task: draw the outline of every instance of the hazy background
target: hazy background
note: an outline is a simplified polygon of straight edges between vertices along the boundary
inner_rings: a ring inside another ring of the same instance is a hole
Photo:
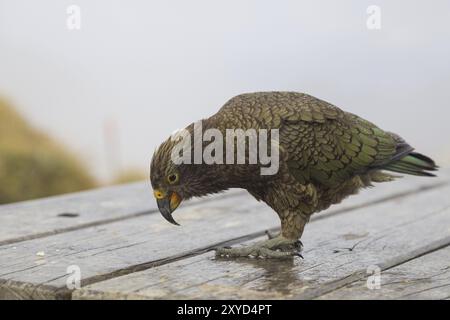
[[[134,168],[146,173],[154,148],[174,130],[213,113],[232,96],[245,92],[271,90],[291,90],[309,93],[368,119],[381,127],[398,133],[419,150],[435,158],[441,163],[450,163],[450,0],[418,1],[315,1],[208,0],[122,1],[100,0],[73,1],[55,0],[0,0],[0,96],[6,97],[30,122],[62,143],[83,159],[91,173],[103,182],[109,181],[118,171]],[[81,7],[81,30],[69,30],[66,25],[68,6],[73,4]],[[381,8],[381,30],[369,30],[366,25],[368,6],[374,4]]]

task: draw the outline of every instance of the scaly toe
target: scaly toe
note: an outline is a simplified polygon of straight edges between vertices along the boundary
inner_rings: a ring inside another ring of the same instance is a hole
[[[289,251],[284,251],[274,250],[266,248],[262,248],[260,249],[261,255],[262,257],[268,259],[287,259],[291,258],[295,256],[299,256],[303,258],[300,253],[297,252],[293,250]]]
[[[302,243],[298,240],[290,240],[280,236],[254,245],[236,248],[224,247],[216,249],[216,257],[234,258],[241,257],[255,258],[278,259],[288,258],[297,256],[303,258],[301,254],[302,250]]]
[[[216,257],[248,257],[253,254],[255,253],[255,248],[254,248],[250,246],[248,247],[237,248],[233,248],[227,247],[217,248],[215,253]]]

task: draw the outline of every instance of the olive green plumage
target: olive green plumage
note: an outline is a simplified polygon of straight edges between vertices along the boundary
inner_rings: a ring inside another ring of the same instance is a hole
[[[153,187],[168,193],[175,192],[184,198],[212,193],[234,187],[244,188],[257,199],[265,202],[277,212],[281,220],[283,236],[290,239],[298,239],[301,235],[305,224],[313,213],[324,209],[374,182],[390,181],[396,177],[381,170],[415,175],[432,176],[430,172],[437,168],[431,159],[413,151],[412,147],[396,134],[384,131],[373,124],[353,114],[344,111],[324,101],[306,94],[291,92],[259,92],[239,95],[231,99],[213,116],[202,121],[204,129],[217,128],[225,135],[225,129],[279,129],[280,159],[280,168],[277,174],[272,176],[261,176],[256,165],[175,165],[171,163],[169,154],[174,142],[167,139],[154,155],[151,166],[151,179]],[[180,177],[174,186],[166,181],[166,176],[174,171]],[[187,129],[192,133],[192,125]]]
[[[383,169],[410,174],[423,175],[433,175],[426,171],[436,169],[434,162],[425,156],[412,152],[413,148],[397,135],[382,130],[373,124],[353,114],[344,111],[324,101],[305,94],[288,92],[269,92],[244,94],[231,99],[213,118],[219,122],[224,122],[228,127],[249,128],[267,128],[280,130],[280,144],[287,154],[287,164],[292,174],[302,183],[315,182],[330,186],[338,184],[358,174],[362,174],[375,169]]]

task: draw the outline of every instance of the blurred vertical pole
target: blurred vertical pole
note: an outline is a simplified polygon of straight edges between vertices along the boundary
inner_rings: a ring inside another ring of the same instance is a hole
[[[103,130],[104,141],[105,151],[105,158],[108,172],[108,176],[109,180],[113,179],[117,175],[118,175],[121,169],[120,143],[119,127],[115,118],[113,117],[109,117],[104,121]]]

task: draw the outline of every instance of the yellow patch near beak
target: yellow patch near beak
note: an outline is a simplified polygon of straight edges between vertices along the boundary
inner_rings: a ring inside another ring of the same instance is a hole
[[[165,196],[166,195],[162,192],[158,190],[154,190],[154,197],[157,199],[163,199]]]
[[[171,211],[173,211],[178,207],[182,200],[180,196],[175,192],[174,191],[171,195],[170,200],[170,207]]]

